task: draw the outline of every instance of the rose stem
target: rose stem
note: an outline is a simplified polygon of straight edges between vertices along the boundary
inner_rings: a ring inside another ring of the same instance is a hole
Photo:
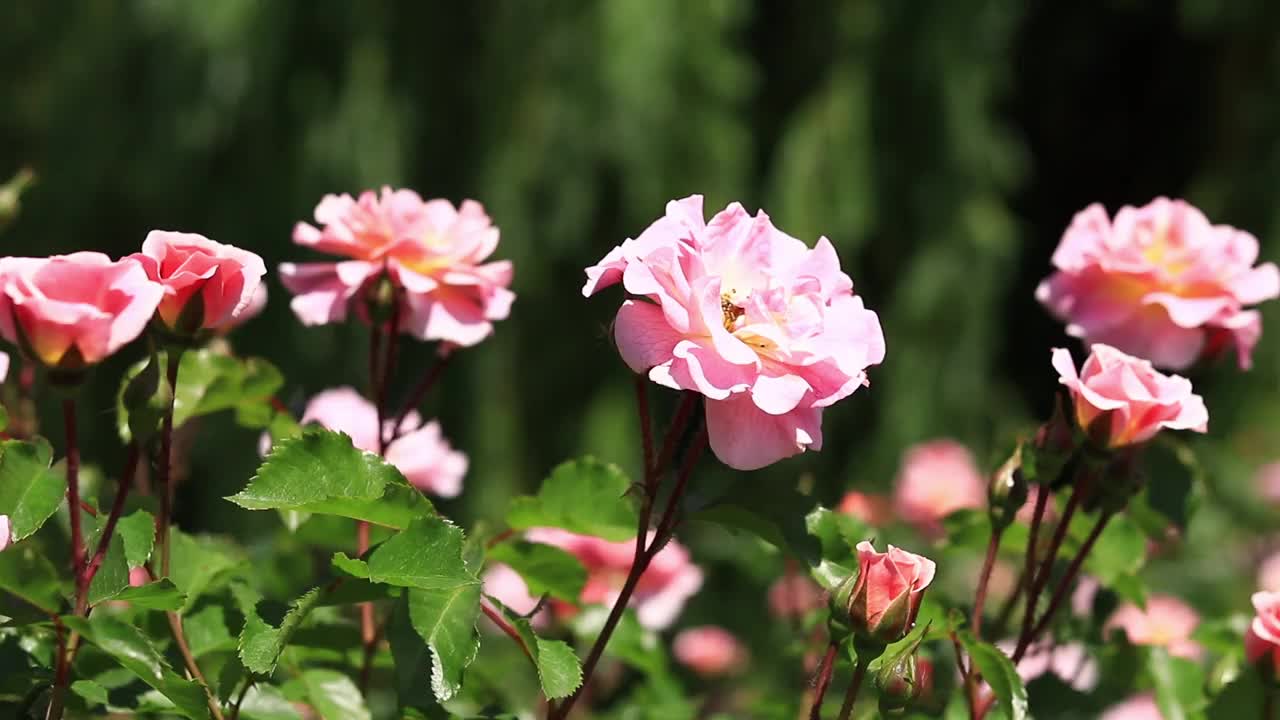
[[[1114,513],[1104,511],[1098,519],[1090,533],[1071,562],[1065,574],[1059,583],[1044,614],[1032,630],[1031,638],[1032,642],[1045,631],[1056,612],[1066,597],[1084,561]]]
[[[840,720],[849,720],[858,693],[862,684],[869,662],[859,658],[853,678],[846,692],[844,699],[838,718]]]
[[[821,720],[821,710],[826,692],[829,686],[835,663],[835,656],[838,649],[836,643],[830,643],[818,669],[813,684],[814,688],[813,699],[809,715],[809,720]]]
[[[62,401],[66,446],[66,464],[65,471],[71,538],[71,569],[76,588],[75,609],[77,615],[82,614],[82,608],[87,607],[87,584],[82,582],[85,553],[81,523],[81,503],[78,485],[79,455],[76,414],[76,403],[74,397],[66,397]],[[69,640],[60,632],[58,637],[55,679],[46,717],[52,720],[59,720],[63,716],[65,691],[69,682],[70,649],[75,646],[77,637],[74,632]]]

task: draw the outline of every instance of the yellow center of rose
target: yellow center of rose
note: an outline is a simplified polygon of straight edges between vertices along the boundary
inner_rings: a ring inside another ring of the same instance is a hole
[[[721,303],[724,329],[732,334],[736,330],[737,321],[744,315],[744,310],[735,303],[730,294],[722,294]]]

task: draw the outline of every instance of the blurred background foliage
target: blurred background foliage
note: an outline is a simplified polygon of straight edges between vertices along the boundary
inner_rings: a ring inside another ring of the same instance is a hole
[[[453,200],[480,199],[503,232],[497,256],[515,261],[518,303],[492,339],[458,356],[428,409],[473,461],[463,497],[444,508],[460,521],[500,518],[510,495],[532,489],[558,460],[588,452],[637,470],[639,454],[629,375],[610,346],[608,326],[621,297],[581,298],[582,269],[659,215],[668,199],[703,192],[710,210],[734,200],[766,209],[781,228],[808,241],[830,236],[867,304],[880,313],[889,345],[887,362],[871,371],[871,385],[826,413],[825,448],[758,473],[706,485],[748,495],[802,482],[828,504],[847,488],[887,489],[905,446],[940,435],[956,436],[992,467],[1012,436],[1048,412],[1056,383],[1048,348],[1069,340],[1032,298],[1062,229],[1089,202],[1142,204],[1159,194],[1188,197],[1214,219],[1256,233],[1269,260],[1280,254],[1280,5],[1262,0],[1092,0],[1070,3],[975,0],[752,2],[745,0],[541,0],[456,3],[221,0],[210,2],[84,0],[0,6],[0,176],[30,165],[39,177],[18,218],[0,238],[0,253],[42,255],[91,248],[118,255],[135,251],[150,228],[191,230],[262,253],[269,264],[306,258],[289,237],[323,194],[395,184]],[[1252,469],[1280,454],[1280,304],[1270,304],[1254,370],[1241,374],[1230,363],[1195,371],[1212,416],[1212,437],[1199,442],[1220,510],[1201,524],[1206,538],[1231,523],[1263,524],[1246,493]],[[284,289],[272,278],[269,309],[233,338],[238,352],[270,358],[288,376],[284,401],[294,408],[328,385],[364,383],[367,331],[360,326],[304,328],[292,318]],[[219,499],[240,489],[254,470],[256,437],[222,417],[203,426],[179,509],[185,528],[224,531],[279,525],[273,516],[240,512]],[[143,352],[137,348],[97,373],[90,406],[101,424],[85,456],[115,468],[122,453],[109,427],[118,371]],[[1243,593],[1253,560],[1204,559],[1205,583],[1232,576]],[[418,345],[399,366],[402,390],[430,363],[432,350]]]

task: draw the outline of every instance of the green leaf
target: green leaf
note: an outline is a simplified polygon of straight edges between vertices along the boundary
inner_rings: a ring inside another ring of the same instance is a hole
[[[1094,576],[1105,586],[1110,587],[1121,577],[1136,575],[1143,565],[1146,557],[1146,536],[1126,515],[1119,514],[1112,517],[1087,557],[1084,566],[1085,572]],[[1088,524],[1092,527],[1093,520]]]
[[[89,707],[93,707],[99,705],[104,705],[108,703],[108,694],[106,688],[96,682],[89,680],[77,680],[71,684],[70,689],[79,696],[84,699]]]
[[[387,637],[394,663],[394,675],[399,703],[402,708],[419,707],[423,708],[436,705],[435,699],[427,682],[423,682],[432,675],[432,652],[414,628],[409,612],[409,602],[407,593],[395,602],[392,615],[387,624]]]
[[[153,550],[156,529],[154,516],[143,510],[138,510],[122,518],[118,522],[116,531],[123,539],[126,562],[130,568],[142,567],[149,560]]]
[[[10,516],[12,541],[19,541],[35,533],[60,506],[67,487],[62,474],[50,468],[53,451],[47,441],[40,439],[33,442],[9,440],[0,444],[0,514]]]
[[[360,692],[349,677],[336,671],[325,669],[313,669],[302,672],[301,678],[311,705],[324,720],[370,720],[371,715]]]
[[[811,565],[811,575],[824,589],[833,591],[856,572],[858,563],[854,548],[857,543],[869,536],[869,529],[862,523],[850,515],[836,512],[819,505],[805,516],[806,531],[818,541],[820,560]]]
[[[188,644],[193,656],[198,659],[204,655],[212,652],[235,651],[238,646],[236,638],[232,636],[228,629],[225,609],[219,605],[207,605],[198,611],[183,616],[182,621]]]
[[[524,646],[527,650],[545,696],[550,699],[557,699],[569,696],[579,688],[582,682],[582,667],[577,655],[566,642],[542,638],[537,635],[528,619],[517,615],[495,598],[490,597],[489,601],[503,616],[506,621],[519,635]]]
[[[1183,441],[1162,434],[1142,452],[1142,473],[1147,478],[1141,498],[1146,506],[1180,528],[1186,528],[1195,509],[1198,505],[1204,486],[1202,480],[1204,471],[1190,446]]]
[[[549,594],[557,598],[571,602],[577,602],[586,581],[586,570],[575,556],[557,547],[539,543],[517,541],[500,543],[489,551],[489,556],[493,561],[505,563],[522,576],[531,595],[538,596]]]
[[[237,583],[232,589],[246,622],[240,636],[239,655],[245,667],[254,673],[268,675],[273,672],[281,654],[292,636],[318,602],[322,589],[316,588],[303,595],[292,603],[279,628],[273,627],[261,619],[256,609],[261,597],[258,593],[242,583]]]
[[[479,647],[479,638],[476,629],[482,585],[478,582],[446,588],[430,589],[412,588],[407,593],[410,619],[414,628],[426,643],[432,654],[431,687],[438,701],[444,702],[454,697],[461,690],[463,673],[475,658]]]
[[[93,578],[89,587],[88,597],[89,605],[94,606],[114,598],[129,587],[129,567],[126,561],[123,542],[119,533],[113,533],[109,541],[108,548],[101,565]],[[96,524],[96,528],[87,536],[87,547],[90,553],[95,552],[105,528],[106,520],[105,515],[100,514],[98,518],[86,517],[88,523]]]
[[[517,497],[512,502],[507,514],[507,524],[516,529],[545,526],[562,528],[577,533],[595,536],[614,541],[623,541],[635,538],[638,521],[637,511],[628,496],[631,484],[623,472],[615,465],[603,463],[590,456],[558,465],[543,483],[537,495]]]
[[[1204,681],[1203,671],[1197,662],[1171,656],[1164,647],[1151,646],[1147,653],[1147,669],[1153,684],[1157,703],[1165,720],[1195,720],[1204,718],[1204,710],[1207,704],[1203,689]]]
[[[162,365],[165,361],[162,355],[152,352],[142,364],[129,369],[122,379],[121,388],[117,396],[117,429],[123,440],[127,443],[136,438],[140,445],[147,443],[157,432],[167,408],[165,400],[170,392],[167,384],[161,392]]]
[[[1223,689],[1213,700],[1206,712],[1207,720],[1236,720],[1251,718],[1260,714],[1259,709],[1264,705],[1264,693],[1268,692],[1270,688],[1265,688],[1257,672],[1247,671],[1242,673],[1233,681],[1226,685]]]
[[[435,516],[414,521],[408,528],[394,535],[371,552],[367,561],[368,577],[371,581],[406,587],[429,589],[448,589],[460,585],[479,584],[478,578],[467,569],[462,558],[464,539],[462,530],[443,518]]]
[[[204,536],[192,536],[171,527],[171,568],[170,579],[186,597],[185,609],[190,609],[197,599],[206,593],[222,586],[241,566],[241,561],[234,553],[238,552],[233,546],[215,538]]]
[[[294,705],[275,687],[255,683],[247,692],[242,703],[240,717],[244,720],[302,720],[302,715]]]
[[[35,542],[17,544],[0,553],[0,588],[18,597],[49,614],[57,614],[65,602],[59,574]]]
[[[692,518],[716,523],[733,530],[748,532],[781,551],[788,552],[812,565],[818,563],[821,557],[820,544],[813,536],[808,524],[808,514],[816,507],[813,499],[784,484],[764,483],[758,478],[737,478],[729,488],[717,491],[716,499],[691,514]]]
[[[180,610],[185,602],[185,597],[169,579],[164,579],[136,587],[127,587],[112,598],[118,601],[127,601],[137,607],[154,610],[175,611]]]
[[[85,640],[97,647],[173,703],[178,712],[193,720],[208,720],[209,714],[205,693],[197,684],[179,677],[158,651],[138,629],[105,613],[96,613],[88,620],[78,617],[64,617],[64,624],[81,634]]]
[[[961,632],[960,637],[965,648],[975,666],[990,686],[997,699],[1005,709],[1012,720],[1024,720],[1030,718],[1028,698],[1027,692],[1010,659],[1000,650],[992,645],[978,641],[971,633]]]
[[[354,448],[348,436],[316,427],[306,429],[300,436],[287,439],[275,445],[244,491],[227,499],[249,510],[289,510],[342,516],[395,528],[405,528],[415,519],[433,514],[432,505],[418,490],[409,485],[397,469],[374,454]]]

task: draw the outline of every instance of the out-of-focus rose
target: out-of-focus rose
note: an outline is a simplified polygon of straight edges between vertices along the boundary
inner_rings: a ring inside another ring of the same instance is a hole
[[[496,249],[500,235],[479,203],[467,199],[458,207],[443,199],[423,201],[417,192],[384,188],[377,194],[368,190],[355,199],[348,195],[326,195],[314,211],[318,227],[299,222],[294,231],[294,241],[301,246],[352,259],[335,263],[283,263],[280,268],[283,284],[296,295],[290,305],[303,324],[314,325],[345,320],[352,301],[383,273],[393,283],[400,306],[399,330],[422,340],[439,340],[459,346],[474,346],[493,332],[493,322],[507,318],[515,295],[508,289],[513,275],[510,261],[484,262]]]
[[[1069,352],[1064,349],[1053,349],[1052,364],[1060,375],[1059,381],[1068,388],[1073,399],[1076,421],[1099,443],[1112,448],[1146,442],[1163,429],[1188,429],[1203,433],[1207,431],[1208,414],[1203,399],[1193,392],[1191,381],[1179,376],[1160,374],[1149,361],[1133,357],[1107,345],[1095,344],[1078,374]]]
[[[622,358],[632,370],[672,389],[697,391],[706,398],[706,418],[711,448],[723,463],[740,470],[757,469],[804,451],[822,449],[821,418],[824,409],[867,383],[867,368],[884,360],[884,340],[878,319],[853,293],[851,279],[841,271],[833,245],[821,237],[813,249],[775,228],[763,211],[753,217],[735,202],[705,223],[701,195],[669,203],[665,214],[636,238],[627,240],[586,271],[585,296],[620,282],[632,297],[624,302],[615,319],[614,336]]]
[[[1255,485],[1261,497],[1271,504],[1280,506],[1280,462],[1273,462],[1260,468],[1255,475]]]
[[[495,598],[512,611],[520,615],[528,615],[538,606],[539,598],[531,595],[523,578],[510,566],[500,563],[494,563],[485,572],[483,578],[484,592]],[[548,617],[547,611],[543,610],[531,617],[531,622],[536,628],[545,625]]]
[[[847,609],[850,628],[858,637],[882,644],[892,643],[902,638],[913,626],[926,589],[934,577],[936,566],[932,560],[889,545],[886,553],[877,552],[869,541],[862,541],[857,546],[859,557],[859,571],[856,578],[849,581],[848,589],[842,589],[837,595],[837,604]]]
[[[703,677],[716,677],[734,673],[742,668],[747,662],[748,653],[741,643],[728,631],[722,627],[709,625],[686,629],[677,634],[673,642],[673,652],[676,659],[682,664]]]
[[[896,480],[893,501],[896,514],[928,537],[937,538],[943,533],[942,520],[951,513],[964,508],[981,508],[986,505],[987,481],[979,471],[970,451],[958,442],[948,439],[939,439],[913,446],[906,451]]]
[[[1094,604],[1097,594],[1101,587],[1100,583],[1094,576],[1082,575],[1079,579],[1070,599],[1071,610],[1074,615],[1080,617],[1087,617],[1092,614]]]
[[[0,351],[0,383],[4,382],[6,378],[10,363],[10,358],[8,354]]]
[[[1127,603],[1117,608],[1104,625],[1104,635],[1117,628],[1124,631],[1130,643],[1137,645],[1163,646],[1173,655],[1190,659],[1199,659],[1203,653],[1203,648],[1191,638],[1200,618],[1194,609],[1178,598],[1166,595],[1150,595],[1147,600],[1145,611],[1132,603]]]
[[[825,603],[825,593],[814,581],[802,574],[789,572],[772,583],[768,589],[767,594],[769,608],[772,615],[781,619],[802,617],[812,611],[823,607]]]
[[[398,468],[409,482],[424,492],[441,497],[456,497],[461,491],[463,478],[469,465],[466,455],[453,449],[442,435],[439,423],[433,420],[424,424],[419,413],[410,412],[401,424],[401,435],[386,446],[385,460]],[[374,453],[378,451],[378,425],[376,408],[353,388],[340,387],[318,393],[309,403],[301,419],[301,423],[316,422],[331,430],[346,433],[356,447]],[[392,419],[384,422],[383,433],[390,438]]]
[[[838,512],[849,515],[868,525],[875,527],[887,525],[892,521],[893,514],[888,497],[876,494],[868,494],[855,491],[850,491],[844,495],[837,507]]]
[[[1257,572],[1257,580],[1258,586],[1261,590],[1273,592],[1280,592],[1280,552],[1274,552],[1262,561]]]
[[[1153,695],[1149,693],[1144,693],[1130,698],[1109,708],[1100,716],[1100,720],[1165,720]]]
[[[1090,655],[1086,647],[1080,643],[1068,643],[1070,644],[1031,646],[1015,668],[1025,684],[1047,673],[1051,673],[1075,689],[1081,692],[1089,692],[1098,684],[1099,674],[1097,664]],[[1011,657],[1017,642],[1013,640],[1005,640],[996,645]]]
[[[1262,591],[1253,594],[1251,600],[1255,610],[1255,615],[1245,636],[1245,646],[1246,656],[1250,662],[1257,663],[1264,660],[1269,656],[1273,664],[1273,671],[1280,676],[1280,592]]]
[[[149,279],[141,264],[130,258],[115,261],[97,252],[80,252],[46,258],[0,257],[0,334],[48,367],[75,370],[98,363],[140,335],[154,314],[164,294],[164,288]]]
[[[1036,298],[1067,323],[1067,333],[1091,343],[1105,343],[1169,369],[1185,369],[1202,356],[1215,354],[1233,343],[1241,368],[1249,368],[1252,350],[1262,332],[1261,315],[1249,306],[1280,296],[1280,272],[1272,262],[1254,266],[1260,248],[1254,236],[1226,225],[1212,225],[1199,210],[1183,201],[1158,198],[1142,208],[1124,206],[1111,221],[1102,205],[1095,204],[1076,215],[1051,260],[1058,270],[1037,288]]]
[[[12,531],[10,518],[6,515],[0,515],[0,551],[5,550],[12,542]]]
[[[186,335],[202,330],[217,330],[234,322],[249,306],[266,270],[262,258],[256,254],[233,246],[216,242],[198,234],[166,231],[151,231],[144,241],[141,252],[130,256],[141,264],[150,279],[164,286],[164,296],[159,305],[157,314],[161,322],[170,330]]]
[[[702,587],[703,573],[692,561],[687,550],[673,539],[655,556],[639,581],[631,601],[641,624],[650,629],[661,630],[671,625],[688,599]],[[613,542],[556,528],[532,528],[525,533],[527,540],[556,546],[574,555],[587,570],[588,577],[580,598],[580,604],[613,606],[631,567],[634,554],[634,541]],[[569,613],[574,609],[557,604],[559,611]],[[651,541],[655,531],[650,531],[647,541]]]

